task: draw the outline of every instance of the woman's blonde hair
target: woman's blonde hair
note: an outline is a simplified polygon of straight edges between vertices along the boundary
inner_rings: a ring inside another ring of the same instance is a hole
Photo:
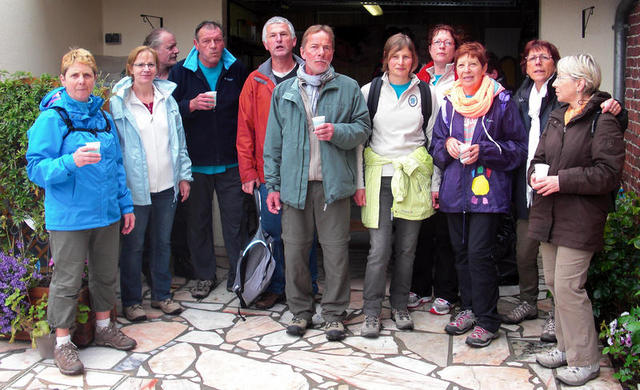
[[[414,43],[406,34],[400,33],[396,33],[387,39],[383,49],[383,56],[382,69],[384,72],[388,71],[388,64],[390,57],[399,51],[405,48],[409,49],[412,55],[412,66],[410,70],[412,72],[417,68],[418,64],[418,58]]]
[[[133,78],[133,74],[132,70],[134,63],[136,59],[139,54],[146,51],[152,53],[157,68],[158,60],[158,56],[156,51],[152,47],[142,45],[135,48],[129,53],[126,65],[126,74]]]
[[[69,51],[62,57],[61,64],[61,75],[65,76],[67,69],[75,63],[83,64],[89,66],[92,70],[95,76],[97,75],[98,71],[95,59],[93,55],[87,50],[82,48],[74,48]]]
[[[581,79],[585,81],[585,89],[581,92],[585,95],[591,95],[599,88],[601,81],[601,71],[599,66],[596,62],[591,54],[577,54],[579,55],[567,56],[562,58],[558,61],[557,66],[558,73],[562,73],[567,75],[574,79]]]

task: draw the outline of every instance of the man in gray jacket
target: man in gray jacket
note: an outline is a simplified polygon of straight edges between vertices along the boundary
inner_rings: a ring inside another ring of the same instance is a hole
[[[287,333],[301,336],[310,324],[315,311],[308,262],[308,255],[316,228],[324,256],[325,286],[322,302],[322,313],[326,335],[329,340],[342,340],[345,336],[343,321],[349,301],[348,249],[350,217],[350,198],[356,190],[356,146],[364,142],[370,134],[370,122],[366,103],[355,80],[335,72],[331,66],[335,45],[333,30],[327,25],[315,25],[308,28],[302,38],[301,55],[306,61],[305,66],[298,69],[297,77],[280,83],[273,92],[264,148],[264,172],[268,192],[267,205],[270,212],[277,213],[282,209],[282,222],[285,259],[287,304],[294,316],[287,328]]]

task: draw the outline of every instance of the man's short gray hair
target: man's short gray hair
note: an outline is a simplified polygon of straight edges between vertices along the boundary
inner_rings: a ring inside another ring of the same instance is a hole
[[[267,28],[269,25],[276,24],[286,24],[288,27],[292,38],[295,38],[296,36],[294,27],[291,22],[287,19],[283,17],[279,16],[275,16],[271,18],[264,24],[262,31],[262,41],[266,43]]]
[[[557,64],[558,73],[562,73],[567,75],[574,79],[583,79],[585,82],[584,95],[590,95],[599,89],[601,81],[601,71],[599,66],[596,62],[591,54],[580,54],[572,56],[567,56],[560,59]]]
[[[162,43],[161,39],[162,33],[167,33],[172,35],[174,34],[164,28],[155,28],[148,34],[142,44],[142,45],[152,47],[150,48],[157,49]]]

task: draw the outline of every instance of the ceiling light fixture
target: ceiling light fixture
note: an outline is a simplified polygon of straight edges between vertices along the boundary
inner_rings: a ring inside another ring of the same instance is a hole
[[[379,16],[383,14],[383,9],[379,6],[377,2],[362,2],[363,7],[373,16]]]

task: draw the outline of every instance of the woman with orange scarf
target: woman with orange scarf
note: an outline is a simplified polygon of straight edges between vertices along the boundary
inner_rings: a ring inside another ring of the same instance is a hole
[[[518,115],[518,110],[509,93],[500,84],[486,76],[487,60],[486,51],[480,43],[465,43],[456,50],[455,65],[459,77],[448,92],[435,124],[430,152],[436,164],[443,172],[440,190],[440,210],[447,215],[451,243],[454,250],[462,309],[451,323],[444,328],[447,333],[460,336],[473,328],[472,332],[465,342],[474,348],[488,346],[498,335],[500,320],[497,310],[498,292],[498,277],[496,267],[491,255],[495,243],[500,214],[509,212],[511,195],[511,171],[518,167],[526,157],[526,132]]]

